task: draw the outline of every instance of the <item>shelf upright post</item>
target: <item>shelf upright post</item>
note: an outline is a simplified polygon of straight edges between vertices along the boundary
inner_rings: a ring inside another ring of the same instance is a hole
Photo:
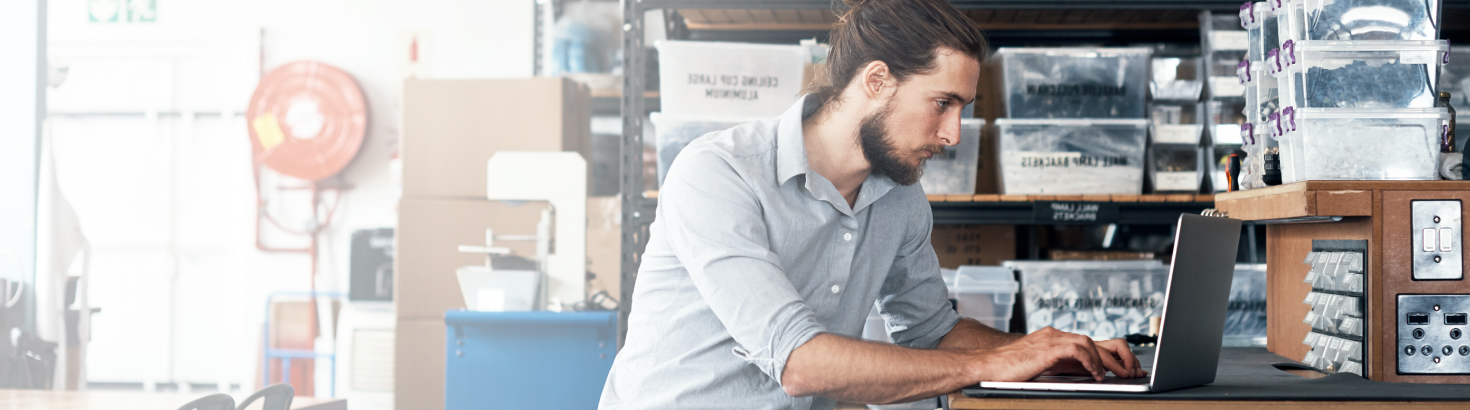
[[[652,215],[641,215],[645,210],[643,206],[643,127],[645,108],[644,91],[647,66],[644,39],[644,11],[640,4],[643,0],[619,0],[624,18],[623,33],[624,65],[621,104],[623,131],[622,136],[620,174],[621,221],[620,276],[618,347],[622,347],[625,339],[635,280],[646,238],[643,219],[652,219]]]

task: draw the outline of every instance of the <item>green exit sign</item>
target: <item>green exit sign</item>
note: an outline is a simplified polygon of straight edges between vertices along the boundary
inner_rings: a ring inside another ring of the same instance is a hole
[[[87,0],[87,9],[89,22],[96,23],[154,23],[157,18],[157,0]]]

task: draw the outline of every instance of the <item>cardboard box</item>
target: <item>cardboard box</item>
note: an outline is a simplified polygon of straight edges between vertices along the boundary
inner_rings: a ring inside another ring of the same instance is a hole
[[[586,86],[563,78],[536,78],[530,79],[476,80],[407,80],[404,87],[401,144],[403,197],[482,198],[486,196],[486,162],[497,151],[572,151],[580,153],[591,163],[590,95]]]
[[[998,265],[1003,261],[1016,259],[1016,230],[1014,225],[935,225],[931,235],[931,243],[935,250],[941,267],[954,270],[961,265]]]
[[[621,204],[619,197],[595,197],[588,200],[587,255],[589,262],[588,270],[592,275],[587,288],[588,296],[604,291],[613,298],[621,300]]]
[[[531,202],[518,206],[511,206],[497,201],[458,199],[424,199],[404,198],[399,205],[399,220],[395,238],[395,303],[399,319],[441,320],[447,310],[464,308],[464,303],[455,272],[460,266],[485,265],[485,255],[458,252],[459,245],[485,245],[485,229],[492,229],[496,235],[534,235],[543,210],[550,208],[547,202]],[[503,242],[496,242],[495,246],[510,248],[514,255],[535,259],[535,242]]]
[[[445,400],[446,356],[447,330],[441,313],[438,319],[412,320],[398,320],[395,334],[394,389],[395,409],[443,409]]]

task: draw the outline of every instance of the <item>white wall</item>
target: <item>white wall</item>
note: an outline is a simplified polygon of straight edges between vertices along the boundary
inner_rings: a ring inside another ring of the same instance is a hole
[[[397,146],[399,87],[403,74],[397,44],[409,33],[421,35],[427,78],[523,77],[532,75],[533,0],[265,0],[261,1],[157,0],[157,23],[129,25],[88,23],[85,0],[52,0],[49,13],[51,62],[71,68],[66,82],[49,93],[49,134],[56,142],[58,177],[94,247],[92,304],[103,311],[95,317],[88,371],[92,382],[169,382],[254,384],[265,296],[272,291],[308,290],[309,260],[305,255],[260,252],[254,246],[254,194],[250,147],[242,114],[263,63],[267,70],[297,60],[315,60],[336,66],[356,77],[367,99],[370,119],[362,149],[342,174],[353,189],[345,195],[332,226],[322,238],[321,289],[346,292],[350,234],[358,229],[394,226],[398,189],[391,183],[389,161]],[[289,221],[304,222],[301,197],[293,197],[274,210]],[[281,247],[304,244],[276,235],[270,240]],[[110,112],[136,115],[95,115]]]
[[[11,282],[32,282],[35,263],[36,172],[39,128],[38,103],[40,95],[40,60],[44,54],[41,21],[44,3],[40,0],[20,0],[9,4],[5,13],[0,13],[0,57],[0,98],[0,148],[0,253],[0,277]],[[30,306],[28,301],[15,308]]]

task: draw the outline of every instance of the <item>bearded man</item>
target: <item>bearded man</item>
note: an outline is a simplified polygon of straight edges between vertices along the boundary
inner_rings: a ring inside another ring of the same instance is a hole
[[[930,206],[918,182],[926,160],[959,142],[961,109],[974,100],[986,43],[969,19],[943,0],[855,0],[832,32],[827,66],[833,83],[800,98],[784,115],[703,136],[684,148],[668,171],[636,281],[625,346],[617,356],[603,392],[601,409],[704,408],[779,409],[831,409],[836,402],[897,403],[941,395],[981,381],[1025,381],[1044,373],[1084,373],[1101,380],[1108,371],[1125,378],[1145,375],[1123,340],[1099,341],[1049,328],[1027,335],[1004,333],[959,315],[951,308],[930,239],[933,222]],[[876,302],[894,345],[859,340],[865,318]]]

